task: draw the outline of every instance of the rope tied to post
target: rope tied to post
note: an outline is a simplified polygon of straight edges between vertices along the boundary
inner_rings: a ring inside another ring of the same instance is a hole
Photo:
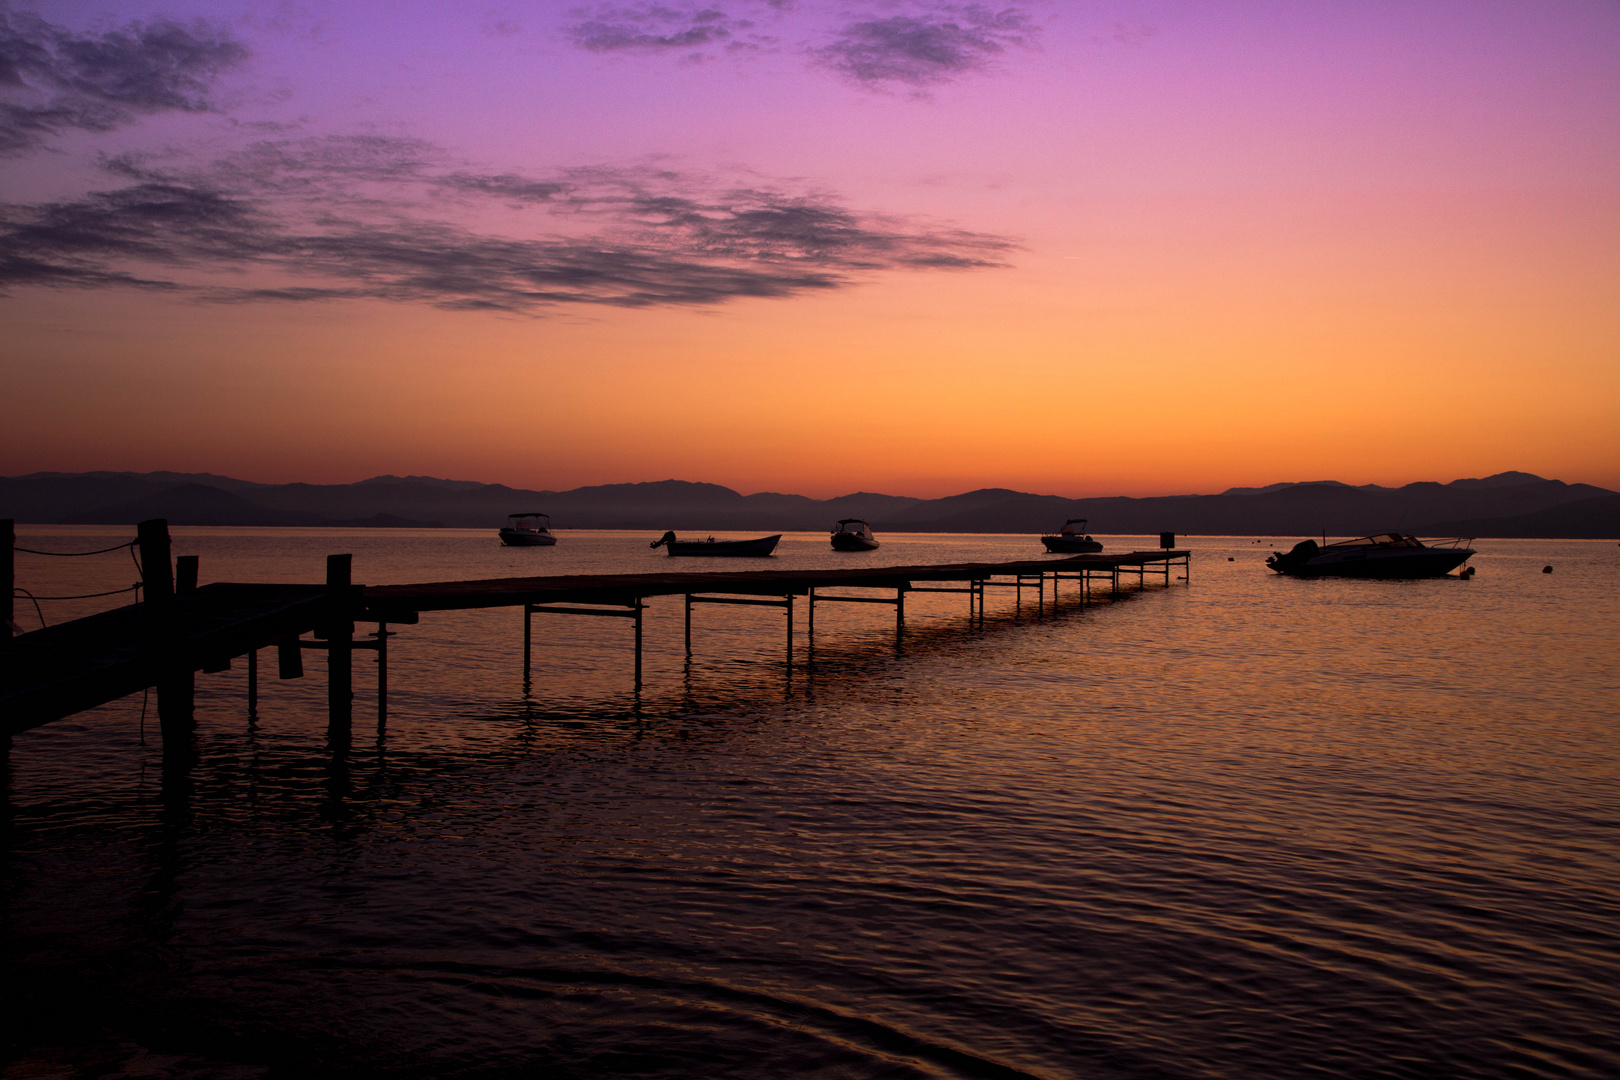
[[[84,557],[105,554],[125,549],[133,549],[139,541],[130,540],[109,547],[92,551],[72,552],[49,551],[34,549],[13,545],[14,551],[37,555],[55,557]]]
[[[37,596],[25,588],[13,587],[12,596],[25,598],[33,604],[42,629],[49,626],[40,607],[40,601],[54,601],[91,599],[117,595],[131,591],[135,593],[134,601],[139,604],[139,591],[143,586],[144,582],[135,582],[130,586],[98,593],[54,596]],[[21,631],[13,624],[14,631]]]

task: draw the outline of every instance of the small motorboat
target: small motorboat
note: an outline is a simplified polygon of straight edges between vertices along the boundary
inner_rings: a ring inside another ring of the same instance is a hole
[[[551,546],[557,544],[557,538],[549,529],[549,515],[541,513],[524,513],[509,515],[509,525],[498,530],[502,544],[509,546]]]
[[[1041,541],[1049,553],[1094,553],[1102,551],[1103,545],[1083,533],[1088,519],[1070,519],[1064,523],[1058,534],[1041,536]]]
[[[1279,574],[1298,576],[1329,576],[1375,578],[1414,578],[1443,576],[1472,557],[1476,551],[1466,546],[1471,540],[1460,538],[1432,539],[1426,543],[1410,535],[1387,533],[1327,544],[1308,539],[1297,544],[1287,553],[1273,553],[1265,563]]]
[[[841,551],[867,551],[877,549],[880,545],[873,535],[869,524],[861,519],[840,519],[831,533],[831,544],[833,549]]]
[[[667,531],[664,536],[650,544],[651,548],[665,547],[669,556],[763,557],[771,555],[781,538],[781,534],[746,540],[717,540],[711,536],[703,541],[680,541],[674,531]]]

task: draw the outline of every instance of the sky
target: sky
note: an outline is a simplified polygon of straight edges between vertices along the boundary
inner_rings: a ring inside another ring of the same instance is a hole
[[[1519,471],[1620,489],[1620,5],[1612,1],[1207,3],[716,0],[712,3],[105,2],[0,3],[0,474],[98,470],[212,472],[266,482],[343,483],[392,472],[547,488],[674,478],[825,497],[861,490],[933,497],[991,485],[1074,497],[1205,492],[1291,480],[1397,484]]]

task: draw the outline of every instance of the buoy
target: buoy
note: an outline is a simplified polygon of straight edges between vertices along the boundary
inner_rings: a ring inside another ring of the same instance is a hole
[[[1553,572],[1553,568],[1550,564],[1543,567],[1542,573],[1549,574]]]

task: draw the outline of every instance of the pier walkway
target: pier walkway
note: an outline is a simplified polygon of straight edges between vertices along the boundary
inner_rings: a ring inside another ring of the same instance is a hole
[[[0,739],[144,689],[156,688],[165,746],[184,740],[192,724],[194,673],[226,670],[234,658],[247,657],[249,711],[256,707],[259,650],[275,646],[281,679],[301,677],[303,650],[327,651],[329,723],[336,732],[350,723],[352,651],[366,648],[378,654],[378,722],[386,716],[388,625],[417,623],[420,613],[516,606],[523,608],[524,674],[529,674],[535,614],[621,617],[633,620],[636,688],[640,690],[643,613],[651,596],[683,596],[686,649],[692,651],[692,607],[707,604],[775,606],[786,610],[786,663],[793,670],[795,601],[805,603],[811,663],[813,659],[816,606],[828,603],[874,603],[894,606],[896,643],[902,641],[908,593],[958,593],[967,596],[970,624],[983,627],[986,589],[1014,588],[1021,609],[1025,590],[1034,590],[1039,611],[1044,611],[1048,577],[1054,601],[1059,580],[1079,581],[1082,599],[1089,599],[1094,581],[1118,593],[1122,575],[1134,574],[1139,587],[1150,573],[1169,583],[1174,564],[1190,576],[1190,551],[1173,549],[980,563],[792,570],[705,571],[556,576],[369,586],[350,585],[350,555],[329,555],[325,584],[291,585],[219,583],[198,587],[196,558],[180,560],[180,579],[174,576],[165,521],[142,522],[138,539],[146,601],[33,632],[0,638]],[[378,624],[370,640],[354,640],[355,620]]]

